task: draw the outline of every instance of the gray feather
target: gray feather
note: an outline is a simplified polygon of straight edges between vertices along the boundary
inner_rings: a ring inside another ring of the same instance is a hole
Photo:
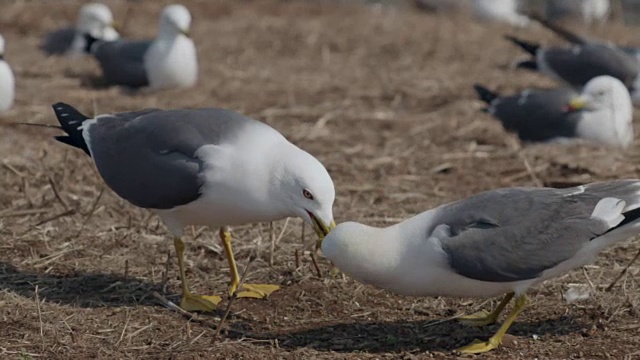
[[[622,224],[611,225],[606,219],[592,216],[597,204],[603,199],[612,198],[623,200],[626,204],[622,215],[640,207],[640,182],[632,180],[623,180],[587,185],[583,187],[564,189],[540,188],[519,188],[501,189],[482,193],[462,201],[446,205],[437,210],[429,236],[436,236],[448,258],[450,267],[460,275],[477,280],[496,282],[508,282],[535,279],[545,271],[573,257],[581,248],[592,240]],[[447,225],[447,231],[443,231],[442,225]]]
[[[119,195],[135,205],[146,208],[168,209],[194,201],[200,196],[202,161],[195,154],[198,149],[207,144],[218,145],[232,141],[242,128],[252,123],[260,123],[231,111],[220,109],[174,110],[165,111],[153,109],[143,111],[104,115],[97,118],[97,122],[88,128],[89,146],[92,156],[101,175],[109,186]]]

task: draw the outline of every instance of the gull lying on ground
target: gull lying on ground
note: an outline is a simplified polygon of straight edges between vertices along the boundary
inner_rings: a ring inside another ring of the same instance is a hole
[[[99,3],[91,3],[83,6],[79,13],[77,23],[75,27],[64,28],[53,31],[46,34],[40,46],[43,51],[50,55],[83,54],[87,46],[85,36],[87,34],[96,39],[107,41],[112,41],[118,39],[119,35],[114,27],[112,14],[110,10],[106,5]]]
[[[526,90],[518,94],[502,97],[479,85],[474,85],[479,98],[489,104],[485,111],[498,119],[508,131],[516,132],[521,140],[532,142],[583,140],[607,146],[626,148],[632,144],[634,137],[632,120],[633,108],[629,93],[621,81],[609,76],[599,76],[589,81],[580,94],[571,89],[563,88],[548,90]]]
[[[175,88],[185,88],[194,86],[197,80],[198,68],[197,56],[194,42],[188,37],[191,24],[191,16],[187,8],[181,5],[170,5],[165,8],[160,17],[157,37],[153,40],[136,41],[122,39],[115,41],[100,41],[88,36],[87,49],[97,60],[101,66],[104,78],[111,84],[122,85],[135,88],[148,86],[152,89]]]
[[[640,103],[640,63],[636,57],[628,51],[617,47],[613,44],[598,42],[575,43],[569,46],[559,46],[543,47],[538,44],[520,39],[513,36],[506,36],[506,38],[530,54],[533,58],[516,63],[516,67],[536,71],[576,88],[581,88],[589,81],[595,77],[605,75],[611,76],[621,81],[627,88],[631,95],[632,99],[635,103]],[[543,20],[538,20],[544,24]]]

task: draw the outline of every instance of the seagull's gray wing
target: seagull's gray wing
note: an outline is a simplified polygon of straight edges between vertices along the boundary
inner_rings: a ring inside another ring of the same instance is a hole
[[[597,183],[568,189],[534,188],[512,188],[489,191],[464,200],[441,207],[436,212],[429,236],[439,240],[453,270],[463,276],[481,281],[506,282],[535,279],[545,271],[573,257],[582,247],[593,239],[622,224],[616,218],[627,213],[635,220],[639,214],[629,212],[640,207],[640,184],[632,179],[602,183]],[[593,213],[597,205],[601,207],[598,213],[605,216],[597,216]],[[618,199],[626,202],[624,209]]]
[[[152,41],[144,41],[114,40],[116,41],[103,42],[101,41],[94,46],[92,53],[98,61],[102,69],[104,77],[109,83],[133,87],[141,87],[149,85],[147,74],[144,65],[144,56],[146,52],[151,45]]]
[[[552,73],[548,75],[555,75],[572,86],[577,87],[582,87],[590,80],[595,77],[603,75],[608,75],[617,78],[630,88],[638,74],[639,66],[638,61],[632,56],[619,49],[609,45],[601,44],[587,44],[583,45],[576,45],[568,48],[562,47],[553,47],[542,50],[541,60],[544,64],[537,64],[543,72],[547,67]]]
[[[502,123],[506,130],[516,132],[521,140],[535,142],[548,141],[560,137],[576,137],[576,128],[580,115],[576,113],[568,113],[565,108],[570,101],[577,93],[571,89],[562,88],[550,90],[526,90],[518,95],[499,97],[492,101],[487,111],[495,116]]]
[[[200,196],[202,162],[195,152],[205,145],[218,145],[234,140],[236,135],[246,126],[260,123],[231,111],[222,109],[176,110],[165,111],[154,109],[144,111],[102,115],[96,118],[96,122],[87,126],[85,137],[92,156],[101,175],[109,186],[119,195],[135,205],[146,208],[168,209],[194,201]]]
[[[70,27],[48,32],[44,37],[40,45],[40,49],[44,52],[49,55],[62,55],[70,50],[72,44],[76,34],[76,28]]]

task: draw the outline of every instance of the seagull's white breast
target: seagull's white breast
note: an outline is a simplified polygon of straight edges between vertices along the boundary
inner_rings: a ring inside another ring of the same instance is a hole
[[[15,92],[15,81],[13,73],[11,69],[7,63],[1,60],[0,61],[0,111],[5,111],[10,109],[13,104],[14,100]]]
[[[180,87],[184,88],[194,86],[197,80],[198,68],[196,49],[193,41],[189,38],[183,35],[179,35],[172,39],[165,39],[159,38],[154,41],[145,55],[144,64],[151,88],[165,88]]]

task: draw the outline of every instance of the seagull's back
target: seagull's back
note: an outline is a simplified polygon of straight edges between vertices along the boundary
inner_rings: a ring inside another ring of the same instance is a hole
[[[489,108],[490,113],[500,120],[506,130],[516,132],[522,141],[543,142],[559,138],[570,138],[576,136],[576,126],[579,119],[579,114],[568,114],[564,108],[577,93],[570,89],[561,88],[550,90],[527,90],[519,94],[497,98]]]
[[[271,128],[234,112],[222,109],[177,110],[165,111],[154,109],[100,116],[85,126],[84,136],[100,174],[111,188],[122,197],[140,207],[160,209],[172,208],[193,201],[199,197],[203,179],[202,177],[203,159],[195,153],[205,145],[221,146],[226,143],[233,142],[245,127],[254,126],[267,129]],[[272,132],[265,130],[265,137]]]
[[[75,37],[77,33],[75,27],[69,27],[51,31],[46,34],[43,39],[40,45],[40,49],[44,52],[49,55],[62,55],[70,50]]]
[[[148,40],[136,41],[122,39],[120,40],[100,42],[94,45],[93,54],[98,61],[102,69],[105,79],[112,84],[122,85],[132,87],[141,87],[149,85],[148,77],[144,65],[144,57],[152,42]]]

